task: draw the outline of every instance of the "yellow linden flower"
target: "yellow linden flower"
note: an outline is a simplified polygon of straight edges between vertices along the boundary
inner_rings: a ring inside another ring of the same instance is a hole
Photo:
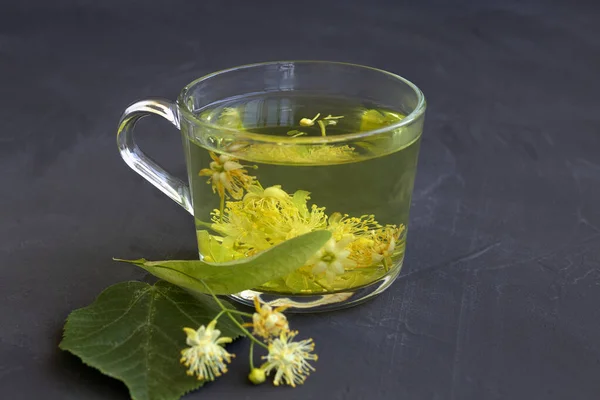
[[[357,266],[356,262],[349,258],[351,251],[347,249],[348,245],[355,239],[350,235],[346,235],[338,241],[333,237],[305,264],[312,267],[312,273],[316,275],[325,275],[326,280],[330,283],[334,281],[335,277],[344,273],[347,268],[352,268]]]
[[[300,125],[306,127],[313,126],[316,120],[319,118],[320,114],[319,112],[313,119],[306,118],[302,118],[299,122]]]
[[[264,189],[257,184],[248,188],[248,193],[243,197],[244,204],[248,204],[253,208],[273,206],[280,202],[290,201],[290,195],[281,189],[281,185],[272,186]],[[263,203],[270,203],[268,206]]]
[[[274,379],[274,385],[277,386],[284,383],[294,387],[298,384],[304,383],[310,372],[316,370],[308,361],[316,361],[318,356],[312,353],[314,350],[314,343],[311,339],[295,342],[292,340],[298,333],[293,331],[283,331],[278,338],[269,343],[268,348],[269,352],[267,356],[261,357],[267,360],[261,368],[268,374],[272,371],[276,371]]]
[[[305,118],[300,119],[299,124],[304,127],[310,127],[314,125],[315,121],[317,122],[321,131],[322,136],[326,136],[326,125],[337,125],[339,119],[344,118],[344,116],[332,116],[331,114],[319,120],[320,114],[319,112],[313,119]]]
[[[261,228],[272,237],[275,244],[312,231],[325,228],[327,217],[324,212],[325,208],[320,208],[313,204],[308,214],[303,216],[298,208],[288,203],[283,207],[277,208],[277,210],[271,213],[265,213],[266,218],[261,220]]]
[[[300,190],[290,195],[279,185],[263,188],[257,180],[251,185],[245,188],[247,192],[242,199],[235,201],[227,201],[220,210],[216,208],[211,214],[211,228],[220,234],[222,238],[216,236],[217,246],[210,251],[221,259],[235,259],[254,255],[291,238],[320,229],[329,229],[333,235],[331,240],[309,260],[302,270],[325,278],[330,284],[338,276],[350,269],[372,266],[382,263],[387,269],[391,264],[394,253],[398,251],[398,243],[405,226],[387,225],[382,227],[372,214],[354,217],[336,212],[328,217],[325,213],[325,207],[319,207],[314,204],[307,206],[310,196],[309,192]]]
[[[227,155],[218,155],[210,151],[210,155],[213,160],[210,164],[210,168],[201,169],[198,175],[210,177],[207,183],[212,184],[213,192],[217,192],[222,199],[226,192],[235,199],[241,199],[245,190],[255,182],[256,178],[252,176],[248,175],[248,171],[234,158]]]
[[[350,252],[350,259],[356,262],[357,267],[366,267],[370,266],[374,264],[373,258],[375,242],[372,238],[368,237],[360,237],[355,240],[349,244],[348,249]]]
[[[254,298],[254,302],[256,311],[253,315],[253,322],[244,325],[253,327],[253,334],[257,335],[265,339],[270,339],[268,338],[279,336],[282,332],[289,331],[289,325],[287,319],[282,312],[289,306],[284,306],[274,309],[270,306],[266,304],[261,304],[257,296]]]
[[[354,148],[348,145],[303,145],[299,144],[285,145],[267,143],[265,144],[254,144],[242,147],[237,150],[236,154],[242,157],[264,162],[280,162],[304,164],[323,163],[336,163],[355,160],[357,156]]]
[[[190,328],[184,328],[184,331],[187,335],[186,343],[191,347],[182,350],[180,362],[188,367],[187,374],[190,376],[196,375],[199,380],[203,380],[212,381],[227,371],[226,363],[231,362],[231,358],[236,356],[229,353],[224,349],[223,344],[231,343],[232,339],[228,337],[219,338],[221,332],[215,328],[217,320],[213,320],[206,327],[203,325],[197,330]]]
[[[337,161],[335,162],[349,161],[356,157],[356,155],[354,152],[354,148],[347,145],[339,146],[330,146],[314,146],[310,148],[308,152],[309,154],[307,158],[313,162]]]
[[[377,263],[383,261],[385,265],[390,265],[392,261],[391,259],[396,249],[396,245],[400,237],[404,230],[404,225],[397,226],[395,225],[387,225],[373,232],[373,239],[374,243],[372,247],[372,259],[374,263]]]
[[[273,202],[262,202],[254,201],[250,202],[238,201],[230,201],[226,203],[222,215],[220,210],[213,210],[212,215],[212,228],[223,235],[231,238],[243,247],[247,247],[251,250],[264,250],[279,242],[278,238],[273,238],[266,230],[265,224],[267,219],[273,219],[272,215],[277,209]]]
[[[223,213],[216,209],[211,214],[213,224],[211,225],[212,229],[233,240],[238,246],[254,248],[261,250],[267,249],[273,244],[265,233],[258,225],[259,221],[253,210],[247,209],[243,201],[228,201],[223,212]]]
[[[404,225],[397,226],[395,225],[386,225],[385,227],[381,227],[368,232],[368,236],[361,236],[351,243],[348,247],[350,254],[349,258],[355,261],[358,267],[367,267],[372,265],[376,265],[383,262],[386,267],[390,266],[392,262],[392,257],[398,249],[397,246],[401,235],[404,230]]]
[[[319,229],[324,229],[327,224],[327,217],[323,208],[312,206],[310,210],[305,206],[308,198],[307,192],[297,193],[291,196],[278,186],[263,189],[255,185],[248,188],[248,192],[241,201],[227,201],[222,214],[220,210],[214,210],[212,214],[212,228],[223,235],[231,237],[241,246],[245,246],[249,249],[248,255],[264,250],[272,246],[299,235]]]
[[[364,215],[360,217],[349,217],[347,214],[343,215],[337,212],[331,215],[328,222],[329,227],[328,228],[338,240],[347,235],[358,236],[362,236],[369,235],[371,231],[379,228],[382,226],[374,219],[374,215]]]
[[[288,220],[288,232],[286,236],[286,240],[312,231],[325,228],[327,217],[325,213],[325,207],[319,207],[313,204],[308,215],[304,217],[297,218]]]

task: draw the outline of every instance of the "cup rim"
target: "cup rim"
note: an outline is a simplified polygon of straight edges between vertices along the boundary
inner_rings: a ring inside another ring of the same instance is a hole
[[[258,142],[306,144],[321,144],[345,142],[369,137],[395,130],[411,124],[424,114],[426,107],[426,102],[424,94],[414,83],[399,75],[380,69],[358,64],[333,61],[311,60],[282,60],[280,61],[271,61],[241,65],[213,72],[196,79],[186,85],[181,91],[176,101],[179,111],[184,113],[187,119],[191,120],[198,125],[232,134],[236,137],[243,138]],[[299,64],[327,64],[348,66],[361,69],[374,71],[391,77],[408,85],[417,95],[417,105],[406,117],[397,122],[377,129],[331,136],[295,137],[274,136],[221,126],[217,124],[201,120],[190,110],[184,100],[188,92],[193,86],[217,76],[240,70],[286,63]]]

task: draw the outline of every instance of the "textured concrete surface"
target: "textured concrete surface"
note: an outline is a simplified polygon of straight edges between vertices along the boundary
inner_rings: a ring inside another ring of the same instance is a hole
[[[425,400],[542,399],[597,399],[600,394],[600,119],[599,89],[600,51],[599,6],[595,2],[537,1],[304,2],[230,1],[29,1],[2,4],[0,14],[0,397],[6,399],[127,399],[125,386],[81,364],[78,359],[57,349],[64,320],[72,309],[87,305],[106,286],[128,279],[145,279],[141,270],[112,262],[111,257],[138,258],[193,257],[196,251],[191,217],[132,171],[120,159],[114,142],[117,118],[130,102],[149,95],[174,98],[186,83],[206,73],[239,64],[278,59],[327,59],[372,65],[404,75],[424,89],[429,105],[413,204],[406,264],[400,278],[387,292],[367,304],[337,313],[292,317],[295,327],[315,339],[320,357],[315,374],[298,390],[247,385],[244,341],[231,346],[240,356],[227,375],[186,398],[193,399],[414,399]],[[173,171],[184,175],[179,134],[167,123],[156,118],[139,123],[141,147]]]

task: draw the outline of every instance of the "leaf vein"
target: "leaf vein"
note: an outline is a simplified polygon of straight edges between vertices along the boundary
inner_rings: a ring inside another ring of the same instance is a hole
[[[148,288],[143,291],[138,297],[136,297],[118,318],[105,325],[90,333],[84,336],[77,338],[79,340],[84,340],[100,332],[113,325],[121,320],[129,313],[142,297],[148,293],[152,288]]]

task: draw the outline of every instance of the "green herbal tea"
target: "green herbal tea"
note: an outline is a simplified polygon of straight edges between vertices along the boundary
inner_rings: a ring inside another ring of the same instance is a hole
[[[196,117],[214,125],[267,135],[286,138],[285,145],[277,142],[224,139],[214,127],[187,136],[184,144],[188,166],[200,255],[205,261],[220,262],[251,256],[293,237],[315,230],[328,229],[334,236],[306,265],[283,279],[275,280],[255,289],[264,292],[291,294],[315,294],[349,290],[365,286],[399,270],[403,259],[410,202],[417,161],[420,136],[410,137],[401,128],[386,137],[371,135],[364,139],[359,138],[349,144],[308,144],[300,138],[340,135],[375,130],[404,119],[403,110],[391,110],[349,99],[278,94],[270,96],[263,95],[232,100],[200,110]]]

